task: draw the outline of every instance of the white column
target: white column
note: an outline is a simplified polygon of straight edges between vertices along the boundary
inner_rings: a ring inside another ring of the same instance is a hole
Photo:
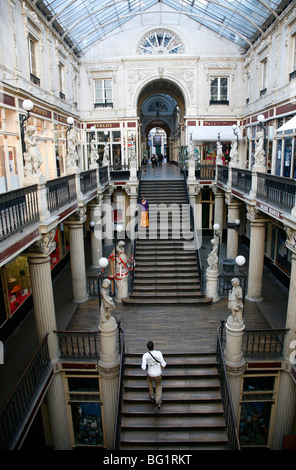
[[[120,357],[117,350],[116,341],[117,325],[115,319],[111,316],[109,320],[100,323],[99,327],[101,339],[101,351],[99,363],[99,372],[101,377],[102,391],[104,410],[104,438],[107,450],[111,450],[113,445],[114,429],[116,415],[117,401],[119,369]]]
[[[233,228],[228,228],[227,231],[227,258],[235,259],[238,254],[239,231]],[[240,203],[236,202],[229,202],[228,205],[228,222],[233,223],[235,222],[235,220],[240,218]]]
[[[248,290],[246,298],[250,301],[258,302],[263,300],[262,295],[262,282],[264,263],[265,232],[266,228],[266,220],[261,218],[254,213],[254,208],[249,210],[250,206],[247,206],[248,210],[248,219],[251,220],[250,241],[249,267],[248,276]]]
[[[292,251],[291,260],[291,269],[290,278],[289,293],[287,309],[286,324],[286,328],[290,330],[286,333],[285,346],[285,355],[288,360],[291,354],[291,353],[295,351],[296,345],[291,342],[296,340],[296,232],[288,227],[285,228],[287,234],[286,247]]]
[[[111,199],[112,194],[112,190],[108,189],[103,195],[103,203],[102,207],[103,217],[103,221],[102,232],[104,243],[107,246],[113,245],[113,228],[112,211],[113,213]]]
[[[53,443],[54,450],[72,450],[71,440],[68,420],[66,399],[65,395],[62,372],[55,373],[47,394],[47,400]]]
[[[220,243],[222,243],[223,236],[224,216],[224,204],[225,206],[224,197],[224,192],[221,190],[216,189],[218,190],[214,191],[215,196],[214,215],[214,224],[219,224],[220,228]]]
[[[91,241],[92,263],[92,267],[99,268],[99,259],[103,256],[102,237],[102,222],[101,218],[102,214],[102,204],[99,198],[95,198],[88,206],[90,210],[89,219],[95,223],[93,232],[91,230]]]
[[[41,240],[31,247],[31,251],[27,252],[31,281],[34,312],[39,340],[40,342],[48,333],[48,342],[49,354],[52,362],[56,363],[58,355],[58,343],[56,333],[56,320],[49,254],[55,247],[54,239],[55,229],[50,232],[50,233],[43,235]],[[62,375],[58,372],[54,374],[47,393],[47,400],[54,450],[72,450],[67,416],[66,403]]]
[[[49,334],[48,341],[49,353],[51,360],[55,360],[58,355],[58,345],[56,335],[54,332],[56,329],[56,321],[54,300],[50,264],[50,253],[55,247],[54,239],[55,229],[51,232],[43,236],[42,239],[34,244],[27,253],[30,273],[34,311],[39,341],[42,341],[46,334]]]
[[[86,218],[85,215],[86,209],[82,207],[74,219],[74,220],[70,218],[66,223],[69,228],[70,256],[72,281],[73,297],[73,303],[80,303],[86,301],[87,299],[86,268],[85,263],[84,240],[84,236],[83,225]]]

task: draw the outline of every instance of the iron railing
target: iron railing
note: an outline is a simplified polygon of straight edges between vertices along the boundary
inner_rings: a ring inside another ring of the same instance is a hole
[[[59,347],[59,358],[68,359],[99,359],[100,355],[100,336],[98,331],[91,332],[83,331],[56,331],[55,333],[57,334]]]
[[[217,178],[218,182],[220,182],[224,184],[227,184],[228,180],[228,167],[223,166],[221,165],[217,165]]]
[[[39,221],[38,195],[37,194],[37,185],[27,187],[7,192],[0,195],[0,241],[4,240],[16,233],[21,231],[28,226]]]
[[[120,443],[121,416],[122,408],[123,384],[124,375],[125,353],[125,348],[124,329],[120,326],[120,322],[118,322],[119,342],[120,361],[120,365],[118,381],[118,386],[117,405],[115,423],[114,429],[113,444],[113,450],[119,449]]]
[[[285,336],[288,330],[286,329],[277,329],[263,330],[251,329],[249,330],[245,330],[243,338],[243,343],[242,348],[244,356],[249,358],[260,357],[275,357],[279,358],[284,356],[284,344]]]
[[[224,415],[226,425],[228,440],[228,444],[229,450],[240,450],[240,445],[237,430],[235,415],[232,402],[230,388],[225,364],[224,357],[224,352],[222,346],[223,339],[224,321],[221,321],[221,324],[218,329],[217,334],[217,348],[216,355],[218,366],[218,370],[220,386],[221,394],[223,403]]]
[[[249,170],[242,169],[232,168],[232,186],[233,188],[241,190],[245,193],[249,193],[252,187],[252,172]]]
[[[291,211],[295,205],[296,185],[296,180],[290,178],[280,177],[273,175],[262,173],[257,173],[257,190],[256,194],[257,198],[267,202],[287,211]]]
[[[123,179],[124,180],[129,179],[130,175],[129,165],[114,165],[110,167],[110,178],[113,180]]]
[[[77,197],[76,191],[76,187],[75,174],[67,176],[60,177],[46,182],[47,199],[48,209],[51,212],[57,210],[66,204],[70,203],[72,201]]]
[[[108,181],[108,166],[104,166],[104,167],[99,168],[99,181],[102,186],[104,186]]]
[[[38,397],[43,387],[53,370],[49,355],[47,340],[48,335],[45,336],[21,378],[0,412],[0,450],[14,450],[16,446],[23,428]]]
[[[85,171],[80,174],[80,188],[82,193],[85,194],[92,190],[95,190],[97,187],[97,185],[96,170],[87,170],[89,171]]]

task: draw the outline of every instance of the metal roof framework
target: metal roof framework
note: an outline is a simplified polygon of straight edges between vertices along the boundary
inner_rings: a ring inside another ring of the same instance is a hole
[[[180,24],[183,17],[190,18],[197,23],[197,28],[204,27],[235,43],[244,50],[248,49],[280,15],[284,8],[295,0],[112,0],[31,0],[32,4],[37,8],[73,51],[78,55],[82,55],[87,49],[114,32],[129,21],[136,17],[143,17],[156,13],[151,7],[159,4],[159,10],[164,22],[166,14],[179,16],[177,20]]]

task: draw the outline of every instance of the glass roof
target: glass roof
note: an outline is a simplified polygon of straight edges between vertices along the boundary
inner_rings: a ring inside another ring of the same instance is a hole
[[[252,45],[270,24],[277,19],[283,8],[294,0],[112,0],[31,0],[42,13],[55,30],[59,33],[62,39],[79,55],[96,42],[104,38],[125,23],[136,17],[149,15],[149,8],[159,3],[164,23],[166,14],[176,14],[178,23],[182,24],[181,20],[184,15],[197,22],[197,27],[204,26],[235,43],[244,49]],[[162,25],[154,24],[155,28]]]

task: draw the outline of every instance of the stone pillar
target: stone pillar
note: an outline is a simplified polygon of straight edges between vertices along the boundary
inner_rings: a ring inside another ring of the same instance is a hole
[[[55,247],[54,239],[55,229],[53,229],[48,233],[43,235],[41,239],[34,244],[27,253],[30,272],[34,310],[38,335],[40,342],[48,333],[48,345],[50,358],[53,363],[56,363],[58,355],[58,342],[55,332],[57,328],[51,275],[50,260],[50,253]],[[51,424],[51,428],[53,440],[54,450],[71,450],[71,442],[68,424],[66,404],[63,382],[61,374],[57,371],[54,375],[47,393],[48,403],[48,408]]]
[[[190,182],[194,182],[196,181],[195,170],[195,160],[190,158],[188,162],[188,181]]]
[[[237,229],[231,228],[227,228],[227,258],[235,259],[238,254],[238,250],[239,232]],[[240,218],[240,205],[239,201],[233,202],[231,197],[228,197],[226,201],[228,205],[228,218],[227,222],[234,223],[236,219]]]
[[[84,234],[83,225],[86,219],[86,208],[84,206],[65,222],[69,228],[70,256],[73,294],[73,302],[78,303],[85,302],[88,298],[87,294],[86,275],[85,257],[84,246]]]
[[[137,205],[138,189],[138,181],[136,184],[131,182],[129,182],[125,187],[125,192],[128,194],[129,198],[129,206],[126,214],[129,220],[126,226],[126,235],[130,238],[128,239],[133,240],[135,236],[135,228],[137,221],[135,217],[135,213]]]
[[[99,196],[93,200],[88,206],[90,210],[89,216],[89,220],[95,222],[94,230],[91,231],[91,240],[92,262],[92,267],[99,268],[99,259],[103,256],[102,237],[102,223],[101,219],[102,215],[102,201]]]
[[[56,372],[47,393],[47,401],[52,434],[53,444],[54,450],[72,450],[71,440],[68,421],[66,400],[62,372]]]
[[[296,390],[295,383],[289,372],[285,371],[281,371],[278,391],[278,395],[276,411],[273,430],[273,435],[271,447],[272,450],[282,450],[283,438],[285,434],[295,434],[295,420],[296,398]]]
[[[266,220],[261,217],[255,206],[247,205],[247,218],[251,221],[250,240],[249,268],[248,275],[248,289],[246,298],[250,301],[259,302],[263,300],[262,295],[262,282],[264,262],[265,233],[266,227]]]
[[[109,320],[100,323],[99,327],[101,339],[101,351],[99,363],[99,371],[101,378],[103,403],[104,409],[104,430],[105,442],[107,450],[111,450],[113,445],[114,429],[116,414],[117,404],[119,368],[120,358],[116,346],[116,341],[117,325],[115,319],[111,316]]]
[[[107,247],[113,245],[114,230],[113,229],[112,205],[111,200],[113,189],[109,189],[103,193],[103,203],[102,207],[103,217],[102,219],[103,223],[102,228],[102,232],[104,243]]]
[[[56,324],[55,310],[50,263],[50,253],[54,250],[55,246],[54,238],[55,234],[55,228],[47,234],[44,234],[41,239],[34,244],[26,253],[28,257],[28,261],[30,273],[34,311],[39,341],[42,341],[46,334],[49,334],[48,341],[49,352],[51,360],[55,360],[58,355],[58,345],[56,336],[53,332],[57,329]]]
[[[286,334],[285,343],[285,355],[288,360],[291,355],[295,350],[296,346],[296,230],[294,230],[289,227],[284,227],[287,235],[286,243],[286,247],[292,252],[291,259],[291,269],[289,291],[288,303],[287,307],[286,326],[289,330]],[[293,363],[296,359],[294,355]]]
[[[226,345],[224,353],[224,357],[231,394],[234,412],[237,421],[240,401],[241,383],[241,377],[245,371],[246,361],[243,356],[242,347],[243,332],[245,328],[243,321],[234,321],[234,320],[231,314],[226,321]]]
[[[214,214],[214,224],[219,224],[220,228],[220,243],[222,243],[223,236],[224,216],[224,204],[225,206],[224,197],[224,192],[221,190],[218,189],[214,190],[215,197]]]

